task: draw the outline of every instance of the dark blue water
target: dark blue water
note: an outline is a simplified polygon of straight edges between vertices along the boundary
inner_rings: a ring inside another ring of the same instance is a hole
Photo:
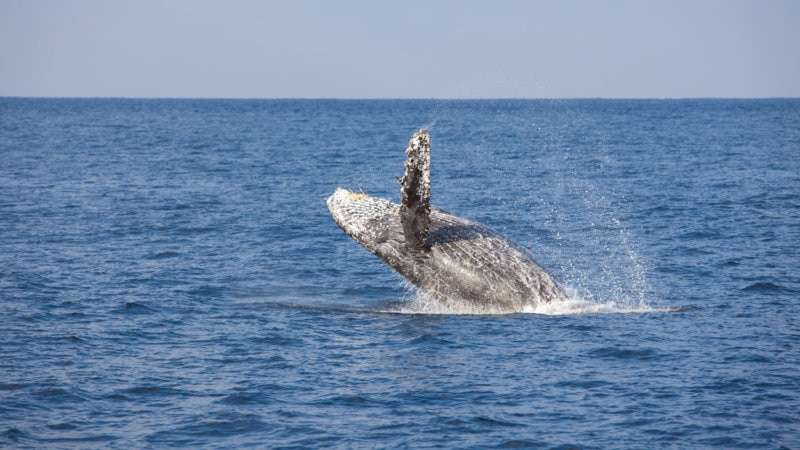
[[[800,448],[800,100],[558,101],[412,101],[27,99],[3,98],[0,109],[0,446],[16,448],[260,447],[421,448]],[[408,288],[395,273],[345,235],[329,217],[324,200],[338,185],[397,200],[406,143],[423,126],[432,132],[433,204],[485,223],[530,250],[572,294],[573,300],[520,314],[485,316],[444,309]]]

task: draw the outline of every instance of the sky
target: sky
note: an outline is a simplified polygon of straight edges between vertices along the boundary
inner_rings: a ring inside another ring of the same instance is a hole
[[[0,96],[55,97],[240,98],[585,98],[800,97],[800,0],[521,1],[503,0],[479,1],[219,0],[0,0]]]

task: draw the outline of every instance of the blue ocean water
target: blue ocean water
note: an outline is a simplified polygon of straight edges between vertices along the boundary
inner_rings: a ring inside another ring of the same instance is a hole
[[[0,98],[0,446],[12,448],[310,447],[319,448],[800,448],[800,100],[177,100]],[[323,200],[339,185],[397,201],[407,139],[423,126],[431,130],[433,204],[488,225],[525,247],[571,292],[572,301],[511,315],[475,315],[467,309],[449,310],[414,292],[399,276],[343,233],[330,218]]]

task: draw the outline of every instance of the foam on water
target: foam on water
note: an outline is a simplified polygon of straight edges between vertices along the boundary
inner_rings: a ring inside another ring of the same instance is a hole
[[[587,314],[642,313],[673,312],[677,310],[673,308],[656,308],[644,303],[633,305],[611,301],[605,303],[589,301],[578,298],[572,298],[562,302],[553,302],[541,304],[533,308],[522,312],[547,315],[570,315]]]
[[[681,308],[657,308],[644,301],[632,302],[626,298],[619,298],[615,300],[601,301],[587,300],[578,295],[574,289],[566,288],[569,298],[564,301],[556,301],[526,307],[519,311],[511,312],[516,313],[551,315],[614,314],[658,313],[675,312]],[[477,315],[505,315],[511,313],[505,309],[494,308],[490,305],[477,305],[455,299],[446,299],[436,298],[408,284],[410,299],[399,303],[384,311],[387,312],[405,314]]]

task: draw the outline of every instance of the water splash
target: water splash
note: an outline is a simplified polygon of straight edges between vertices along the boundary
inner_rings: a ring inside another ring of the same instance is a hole
[[[563,120],[557,113],[556,120],[563,132],[554,134],[551,141],[538,143],[543,150],[534,157],[537,164],[531,166],[530,179],[541,173],[549,174],[545,181],[531,188],[517,200],[518,204],[511,210],[524,211],[528,209],[539,212],[531,218],[543,217],[547,235],[542,236],[542,253],[548,255],[552,263],[547,265],[562,282],[575,288],[568,295],[574,300],[555,308],[560,311],[572,308],[579,312],[646,312],[658,310],[650,305],[656,296],[648,279],[649,263],[640,250],[640,244],[636,233],[635,214],[627,207],[629,200],[613,181],[617,175],[619,162],[605,134],[596,130],[581,120]],[[593,153],[589,155],[579,150],[578,142],[593,147]],[[548,313],[554,306],[545,305],[532,312]]]
[[[519,311],[513,311],[481,305],[477,305],[456,299],[444,299],[432,296],[425,292],[408,285],[410,296],[407,300],[393,303],[385,312],[404,314],[479,315],[503,315],[519,313],[557,316],[562,315],[663,313],[681,311],[681,308],[666,308],[654,307],[643,301],[636,303],[629,302],[627,297],[614,300],[604,301],[588,300],[577,295],[575,289],[567,288],[570,297],[564,301],[557,301],[526,307]]]
[[[603,303],[576,298],[561,302],[554,302],[542,304],[522,312],[529,313],[547,315],[573,315],[596,314],[628,314],[657,313],[674,312],[679,310],[674,308],[658,308],[645,304],[631,305],[614,301]]]

